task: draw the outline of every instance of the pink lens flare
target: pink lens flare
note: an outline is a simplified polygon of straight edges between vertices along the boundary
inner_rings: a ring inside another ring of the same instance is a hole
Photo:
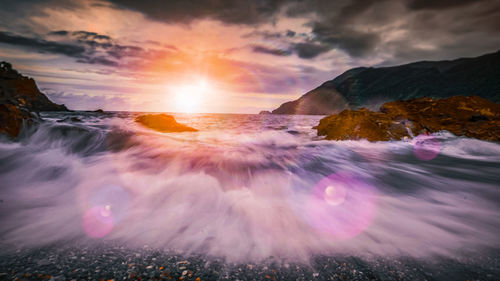
[[[130,195],[128,191],[120,185],[111,183],[90,187],[84,190],[82,197],[84,214],[82,220],[82,225],[83,229],[88,236],[94,238],[102,238],[106,236],[127,217],[130,206]]]
[[[336,206],[341,204],[345,201],[346,193],[346,189],[343,185],[337,184],[339,185],[330,185],[325,188],[324,195],[324,200],[329,204],[333,206]]]
[[[96,238],[102,238],[108,235],[112,230],[114,226],[114,221],[111,209],[108,204],[107,206],[97,206],[90,209],[84,214],[82,224],[83,228],[85,232],[89,237]]]
[[[425,135],[423,134],[416,137],[414,141],[413,151],[416,157],[422,160],[428,161],[433,159],[440,153],[441,149],[441,144],[439,140],[435,136],[431,135]]]
[[[320,181],[315,187],[312,192],[306,206],[306,212],[307,222],[317,230],[333,239],[347,239],[352,238],[364,231],[372,222],[376,212],[375,188],[363,180],[351,174],[343,173],[337,173],[329,176]]]

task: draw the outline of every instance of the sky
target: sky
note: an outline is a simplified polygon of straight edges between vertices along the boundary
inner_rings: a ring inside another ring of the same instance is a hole
[[[81,110],[97,109],[160,112],[254,113],[277,108],[281,103],[295,99],[354,66],[389,66],[421,60],[439,60],[476,56],[500,50],[500,0],[309,0],[208,0],[204,1],[188,0],[24,0],[16,1],[0,0],[0,60],[9,62],[22,73],[35,79],[40,89],[54,102],[66,104],[70,109]]]

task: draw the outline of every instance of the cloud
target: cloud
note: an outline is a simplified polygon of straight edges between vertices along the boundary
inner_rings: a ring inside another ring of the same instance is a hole
[[[295,51],[300,58],[307,59],[315,58],[315,57],[332,49],[332,47],[327,45],[320,44],[314,43],[299,43],[291,45],[294,51]]]
[[[107,66],[118,67],[119,65],[119,63],[115,61],[102,56],[93,57],[89,56],[82,56],[82,57],[76,60],[76,62],[81,63],[94,64],[98,64]]]
[[[51,41],[47,41],[43,39],[26,37],[5,32],[0,31],[0,43],[10,44],[36,50],[39,52],[45,52],[64,55],[73,57],[77,57],[81,55],[85,52],[85,48],[77,45],[61,43]]]
[[[409,9],[416,10],[426,10],[424,9],[433,10],[442,10],[456,7],[469,5],[483,1],[484,0],[442,0],[438,1],[434,0],[409,0],[406,4]]]
[[[246,27],[242,38],[261,37],[265,40],[278,39],[285,45],[296,47],[295,53],[303,59],[314,58],[319,54],[334,50],[341,50],[354,59],[372,57],[389,58],[393,55],[405,53],[408,49],[416,49],[418,54],[425,55],[415,59],[429,59],[430,53],[447,57],[466,54],[473,55],[491,51],[491,46],[500,44],[500,22],[500,2],[496,0],[379,0],[313,0],[307,1],[285,0],[259,0],[255,1],[237,0],[188,1],[182,0],[163,1],[159,0],[138,1],[132,0],[101,0],[85,6],[82,0],[63,1],[59,0],[28,0],[6,2],[6,9],[0,12],[0,22],[8,29],[17,23],[18,34],[30,34],[31,30],[27,26],[31,15],[41,16],[51,9],[63,9],[81,12],[86,12],[82,7],[104,8],[118,13],[124,10],[142,13],[145,17],[162,23],[188,25],[193,22],[208,19],[218,21],[224,24],[254,27],[254,31],[249,33]],[[72,31],[61,30],[52,32],[51,36],[71,37],[83,45],[93,48],[108,48],[110,59],[131,56],[140,56],[145,51],[134,51],[130,48],[116,47],[110,36],[87,31]],[[286,18],[300,19],[304,22],[302,26],[287,26],[290,30],[277,28],[279,22]],[[311,28],[306,36],[296,36],[305,33],[297,30],[303,27]],[[433,46],[428,53],[421,45]],[[476,41],[480,35],[486,42]]]
[[[126,45],[120,44],[110,36],[99,34],[94,32],[58,30],[47,33],[48,38],[59,39],[59,41],[53,41],[38,37],[29,37],[0,31],[0,43],[12,45],[42,53],[52,53],[74,58],[76,62],[89,64],[100,65],[111,67],[125,66],[133,60],[151,61],[158,57],[164,56],[170,53],[180,52],[175,46],[167,44],[161,44],[151,49],[146,49],[140,46],[134,45]]]
[[[353,57],[361,57],[371,53],[377,45],[380,39],[379,35],[377,33],[363,32],[346,28],[332,28],[331,25],[319,22],[314,22],[312,31],[315,35],[315,41],[321,42],[322,44],[330,46],[330,49],[337,48],[344,51]]]
[[[258,53],[268,54],[276,56],[288,56],[292,54],[291,51],[274,48],[269,48],[264,46],[258,45],[253,45],[252,48],[253,52]]]
[[[196,20],[203,19],[213,19],[230,24],[255,24],[272,21],[272,18],[276,16],[281,6],[288,1],[280,0],[260,0],[256,1],[236,0],[189,1],[181,0],[157,1],[116,0],[115,0],[109,0],[118,7],[140,12],[152,19],[169,23],[181,23],[188,24]]]

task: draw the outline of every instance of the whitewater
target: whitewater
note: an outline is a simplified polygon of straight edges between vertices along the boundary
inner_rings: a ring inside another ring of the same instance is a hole
[[[257,261],[271,257],[284,260],[306,261],[314,255],[336,255],[428,258],[435,256],[455,258],[461,256],[480,255],[500,249],[500,144],[461,137],[443,131],[430,137],[431,148],[426,148],[416,139],[373,143],[366,141],[327,141],[317,136],[314,127],[323,116],[208,114],[174,114],[177,121],[195,128],[200,132],[160,133],[144,127],[133,120],[140,113],[116,112],[102,114],[85,112],[53,113],[41,113],[44,120],[38,127],[23,131],[17,142],[2,137],[0,145],[0,246],[4,251],[67,243],[115,243],[217,257],[236,262]]]

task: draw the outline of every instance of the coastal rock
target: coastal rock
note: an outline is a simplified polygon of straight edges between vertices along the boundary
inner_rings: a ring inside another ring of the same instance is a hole
[[[500,83],[500,51],[473,58],[465,58],[447,61],[424,61],[389,67],[360,67],[351,69],[305,94],[298,99],[284,103],[278,108],[272,111],[273,114],[297,114],[326,115],[338,113],[345,109],[356,109],[362,107],[378,108],[383,102],[429,97],[437,99],[460,95],[472,94],[499,103],[500,99],[499,91]]]
[[[101,109],[98,109],[92,112],[99,113],[103,113],[105,112]]]
[[[4,62],[0,62],[0,104],[9,104],[32,111],[38,112],[41,111],[68,111],[68,109],[63,105],[56,104],[50,101],[45,94],[41,93],[33,79],[22,75],[15,70],[10,63]]]
[[[155,130],[161,132],[194,132],[199,130],[193,128],[177,122],[173,116],[165,114],[147,114],[136,117],[135,121],[147,127]]]
[[[0,104],[0,134],[5,134],[11,137],[17,137],[23,127],[31,125],[35,122],[36,118],[29,112],[25,110],[10,104]]]
[[[262,110],[264,111],[260,111],[259,114],[260,115],[264,115],[271,114],[271,112],[270,111]]]
[[[464,136],[493,141],[500,141],[500,105],[476,96],[455,96],[449,98],[436,100],[429,98],[423,98],[405,101],[398,101],[386,103],[382,105],[379,112],[374,112],[363,108],[358,110],[345,110],[338,114],[331,115],[321,119],[317,129],[318,135],[324,136],[330,140],[348,140],[365,139],[372,141],[400,140],[406,137],[410,138],[422,133],[432,133],[445,130],[459,136]]]

